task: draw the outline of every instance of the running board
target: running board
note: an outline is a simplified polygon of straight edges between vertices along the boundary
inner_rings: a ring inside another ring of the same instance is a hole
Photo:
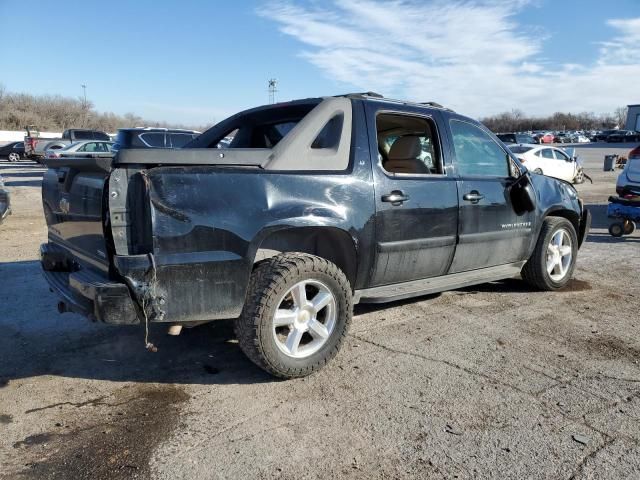
[[[400,300],[418,296],[426,295],[488,282],[511,278],[519,276],[522,268],[526,261],[486,268],[425,279],[359,290],[354,291],[354,303],[382,303]]]

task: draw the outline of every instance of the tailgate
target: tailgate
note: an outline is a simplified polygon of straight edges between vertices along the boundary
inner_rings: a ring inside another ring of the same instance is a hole
[[[74,158],[70,159],[61,158],[44,160],[48,168],[44,175],[42,189],[43,205],[48,228],[49,241],[67,249],[79,261],[89,266],[106,272],[109,268],[109,262],[103,224],[103,199],[105,183],[111,170],[111,158]]]

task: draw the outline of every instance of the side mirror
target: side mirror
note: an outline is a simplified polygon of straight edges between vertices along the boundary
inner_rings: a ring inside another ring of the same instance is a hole
[[[528,212],[534,211],[536,207],[536,195],[530,181],[529,173],[525,172],[513,182],[509,188],[509,193],[512,205],[516,214],[520,216]]]

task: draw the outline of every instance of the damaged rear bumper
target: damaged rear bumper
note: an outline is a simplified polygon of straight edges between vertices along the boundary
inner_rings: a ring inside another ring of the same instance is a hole
[[[85,268],[72,268],[66,262],[64,252],[50,244],[43,244],[40,249],[41,262],[44,276],[50,286],[62,299],[58,306],[61,312],[69,311],[81,314],[94,321],[120,325],[140,323],[137,307],[126,284],[110,280],[101,274]]]

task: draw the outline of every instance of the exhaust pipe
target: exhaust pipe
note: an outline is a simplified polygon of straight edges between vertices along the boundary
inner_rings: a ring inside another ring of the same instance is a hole
[[[169,327],[168,332],[169,335],[176,336],[180,335],[182,329],[182,325],[178,324],[174,324]]]

